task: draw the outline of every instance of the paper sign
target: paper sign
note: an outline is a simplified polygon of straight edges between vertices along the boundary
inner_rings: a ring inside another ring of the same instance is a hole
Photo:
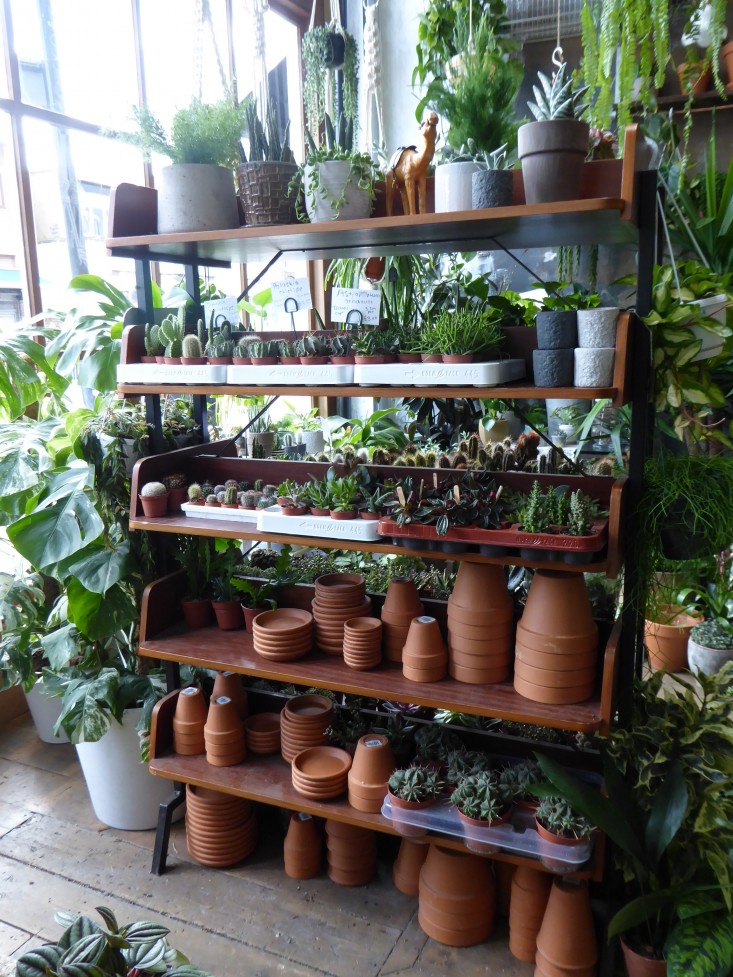
[[[356,289],[336,287],[332,289],[331,312],[331,320],[356,325],[379,325],[381,294],[380,290]],[[361,313],[361,317],[357,315],[348,316],[353,311]]]
[[[278,281],[272,283],[271,287],[274,312],[292,312],[312,309],[312,300],[308,278],[289,278]],[[296,300],[297,307],[293,307],[291,303],[287,303],[288,298]]]
[[[241,323],[236,297],[230,296],[220,299],[211,300],[203,302],[204,316],[204,322],[207,327],[211,319],[212,311],[216,320],[219,315],[223,315],[236,329]]]

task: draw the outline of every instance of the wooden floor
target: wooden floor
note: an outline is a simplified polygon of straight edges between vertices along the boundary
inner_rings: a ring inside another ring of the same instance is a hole
[[[171,942],[186,953],[194,963],[220,977],[321,977],[373,977],[406,973],[434,977],[472,977],[476,975],[530,977],[534,968],[518,963],[508,952],[504,921],[488,943],[467,949],[449,949],[427,938],[417,924],[417,900],[397,892],[391,881],[391,862],[395,853],[395,840],[381,836],[378,878],[367,886],[352,889],[333,885],[325,875],[303,883],[285,877],[282,865],[282,822],[276,808],[262,807],[260,813],[261,841],[255,853],[242,866],[226,871],[203,868],[192,861],[187,853],[183,824],[173,827],[168,872],[160,878],[149,874],[154,832],[123,832],[107,828],[95,819],[72,746],[44,744],[37,738],[28,713],[4,723],[0,713],[0,955],[14,956],[59,934],[52,913],[61,908],[92,913],[96,905],[109,905],[122,921],[158,919],[171,930]]]

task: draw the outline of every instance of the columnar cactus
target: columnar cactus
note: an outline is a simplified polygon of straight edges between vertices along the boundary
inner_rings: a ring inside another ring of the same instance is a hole
[[[200,358],[202,355],[202,350],[200,342],[197,336],[191,334],[184,337],[181,344],[182,352],[181,354],[183,358],[189,359]]]

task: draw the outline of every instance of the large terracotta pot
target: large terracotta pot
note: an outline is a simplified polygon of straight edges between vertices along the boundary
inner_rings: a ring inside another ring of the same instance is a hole
[[[535,963],[537,935],[541,926],[550,892],[552,877],[546,873],[526,866],[517,866],[512,882],[509,921],[509,950],[519,960],[529,963]]]
[[[423,614],[424,608],[414,583],[409,579],[396,577],[389,584],[381,612],[382,628],[382,654],[387,660],[401,662],[403,649],[412,619]]]
[[[470,946],[484,941],[493,930],[496,910],[496,895],[495,886],[488,860],[432,845],[420,874],[419,891],[418,922],[425,933],[438,942],[452,946]]]
[[[508,919],[510,911],[511,891],[514,873],[516,867],[511,863],[496,861],[492,861],[496,884],[497,894],[497,910],[500,916]]]
[[[535,977],[560,977],[564,973],[569,977],[595,977],[595,969],[598,959],[598,946],[594,927],[587,884],[554,879],[543,919],[537,937],[537,944]]]
[[[459,568],[453,590],[448,602],[448,610],[457,607],[468,608],[475,614],[484,618],[491,614],[497,622],[512,618],[513,606],[511,597],[507,589],[502,568],[498,565],[480,564],[462,562]]]
[[[680,672],[687,668],[688,663],[687,656],[688,638],[693,627],[700,622],[700,618],[683,612],[675,613],[675,608],[666,606],[659,609],[657,621],[645,620],[644,629],[644,644],[648,654],[650,667],[655,671],[663,669],[670,672]]]
[[[322,840],[315,822],[309,814],[292,813],[284,843],[284,861],[285,873],[291,878],[304,880],[312,878],[320,873],[322,854]]]

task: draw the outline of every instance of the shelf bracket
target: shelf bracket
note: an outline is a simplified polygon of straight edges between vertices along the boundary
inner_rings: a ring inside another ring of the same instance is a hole
[[[245,298],[251,290],[267,273],[277,262],[284,253],[282,250],[278,250],[260,272],[251,280],[240,294],[237,300],[238,302]]]
[[[172,819],[175,810],[185,801],[185,785],[181,783],[174,783],[174,794],[166,801],[160,804],[151,869],[151,874],[160,875],[165,874]]]

